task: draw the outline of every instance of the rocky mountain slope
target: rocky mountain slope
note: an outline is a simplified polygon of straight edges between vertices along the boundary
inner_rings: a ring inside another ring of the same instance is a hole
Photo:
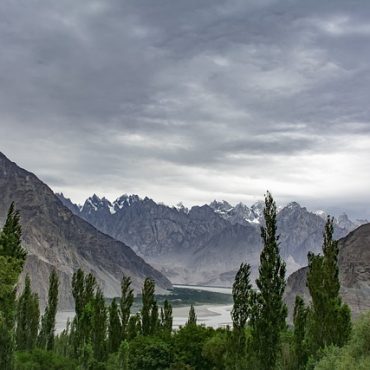
[[[48,277],[52,267],[56,267],[60,280],[60,309],[67,309],[73,306],[70,286],[72,273],[79,267],[94,273],[106,296],[116,296],[120,294],[120,282],[123,273],[129,275],[133,278],[133,285],[137,292],[141,288],[144,278],[148,276],[155,279],[160,290],[172,287],[169,280],[139,257],[126,245],[99,231],[90,224],[74,214],[56,197],[50,188],[42,182],[33,174],[19,167],[0,153],[0,226],[4,223],[7,211],[11,202],[15,200],[16,208],[20,210],[24,245],[28,251],[25,271],[30,274],[34,289],[40,296],[41,303],[45,302],[48,286]]]
[[[339,254],[338,261],[341,286],[341,294],[343,299],[351,308],[353,315],[356,317],[362,312],[370,310],[370,224],[364,224],[339,241]],[[294,307],[295,295],[301,295],[308,302],[310,298],[308,290],[306,286],[306,279],[308,268],[304,267],[295,272],[289,276],[286,289],[285,298],[289,308],[290,318]]]
[[[87,199],[82,206],[75,205],[60,193],[59,197],[66,206],[100,230],[129,245],[155,267],[161,271],[175,283],[230,285],[241,262],[246,261],[252,265],[253,271],[257,269],[261,247],[260,228],[263,218],[263,202],[258,202],[250,207],[240,203],[234,207],[224,201],[220,202],[214,201],[210,205],[194,206],[189,210],[183,207],[169,207],[155,202],[147,197],[142,199],[136,195],[123,195],[113,202],[95,195]],[[279,210],[278,216],[278,231],[280,235],[282,255],[287,262],[288,272],[290,273],[305,265],[308,251],[318,251],[321,245],[325,219],[294,202]],[[337,225],[336,236],[341,238],[350,231]]]

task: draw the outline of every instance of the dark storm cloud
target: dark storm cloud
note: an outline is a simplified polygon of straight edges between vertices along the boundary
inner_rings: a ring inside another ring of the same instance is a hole
[[[0,3],[0,40],[2,47],[0,62],[0,145],[5,154],[37,173],[56,190],[63,190],[79,201],[94,191],[116,196],[124,192],[135,192],[172,203],[183,199],[186,203],[204,202],[216,197],[249,201],[259,198],[267,188],[273,190],[281,201],[299,199],[314,206],[322,200],[328,207],[358,201],[359,197],[368,196],[370,137],[369,111],[370,73],[370,5],[362,1],[217,1],[213,0],[99,1],[78,2],[70,0],[56,2],[31,0],[16,2],[6,0]]]

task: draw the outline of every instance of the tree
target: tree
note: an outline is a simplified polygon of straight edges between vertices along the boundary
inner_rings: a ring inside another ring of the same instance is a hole
[[[13,202],[8,211],[6,221],[4,226],[0,233],[0,368],[3,370],[13,369],[14,361],[14,348],[15,344],[14,335],[14,329],[16,306],[16,285],[23,268],[26,257],[26,252],[21,243],[21,228],[19,211],[16,210]]]
[[[39,326],[39,319],[40,315],[39,304],[39,299],[37,294],[31,292],[31,283],[29,275],[27,273],[25,280],[25,287],[17,303],[16,324],[16,345],[17,349],[22,351],[27,350],[31,350],[35,347]]]
[[[107,315],[104,298],[102,291],[98,287],[93,301],[93,305],[91,323],[92,330],[91,331],[91,340],[95,359],[100,362],[106,360],[107,353],[106,348]]]
[[[164,306],[161,310],[161,323],[163,331],[165,334],[170,335],[172,331],[173,322],[172,305],[168,302],[167,298],[164,302]]]
[[[129,345],[127,341],[128,340],[123,340],[119,348],[118,362],[120,369],[125,370],[129,370]]]
[[[245,327],[250,316],[251,312],[251,301],[252,287],[249,280],[250,272],[250,265],[248,264],[242,263],[235,277],[232,292],[234,304],[231,314],[233,323],[233,331],[234,343],[233,349],[239,354],[245,350]]]
[[[170,345],[163,340],[157,337],[149,336],[138,336],[130,342],[129,349],[129,360],[131,369],[150,370],[168,369],[172,361],[172,351]]]
[[[307,352],[304,343],[306,327],[307,315],[307,308],[306,308],[303,300],[300,296],[296,296],[294,310],[293,318],[294,328],[293,348],[295,357],[296,365],[296,370],[304,369],[307,361]]]
[[[283,295],[286,283],[285,280],[285,264],[280,256],[278,238],[276,234],[276,205],[270,193],[268,191],[265,200],[264,214],[265,226],[261,226],[261,235],[263,242],[263,248],[260,257],[259,278],[255,281],[259,292],[254,295],[254,307],[251,315],[252,337],[252,342],[256,357],[260,367],[264,370],[268,370],[273,369],[276,363],[280,342],[280,336],[282,331],[286,326],[285,320],[287,315],[287,308],[283,301]]]
[[[117,352],[120,347],[121,340],[122,336],[122,328],[120,319],[118,306],[115,297],[110,304],[109,311],[109,317],[108,340],[108,349],[110,353]]]
[[[0,234],[0,255],[9,256],[16,258],[16,259],[24,262],[26,258],[27,254],[26,250],[22,247],[21,242],[21,237],[22,233],[20,221],[20,215],[19,211],[15,209],[15,204],[12,202],[8,211],[6,221],[2,230]]]
[[[195,311],[194,306],[192,303],[191,306],[189,310],[188,319],[186,324],[187,326],[192,325],[196,325],[197,323],[197,317]]]
[[[75,358],[79,357],[86,348],[88,348],[85,346],[91,342],[92,328],[91,324],[92,320],[94,306],[95,292],[97,286],[95,277],[90,273],[85,276],[84,272],[80,268],[73,274],[72,281],[72,292],[75,302],[75,310],[76,314],[71,326],[71,341]]]
[[[48,350],[52,350],[54,346],[54,339],[55,325],[57,309],[58,301],[59,278],[54,268],[50,274],[49,281],[48,301],[41,323],[41,328],[39,336],[39,347]]]
[[[311,294],[312,302],[309,308],[308,313],[306,340],[308,344],[308,348],[311,355],[315,356],[318,350],[330,345],[342,346],[348,341],[351,330],[351,320],[349,307],[345,304],[343,304],[339,293],[340,288],[338,262],[338,242],[333,240],[334,226],[334,219],[328,216],[324,232],[323,251],[323,255],[316,255],[309,252],[308,260],[307,286]]]
[[[143,336],[151,334],[152,327],[152,310],[155,303],[154,293],[155,291],[155,285],[154,281],[150,278],[145,278],[144,285],[142,291],[142,308],[141,312],[142,326],[142,332]]]
[[[127,328],[130,317],[131,309],[134,299],[134,293],[131,287],[131,278],[127,276],[123,276],[121,283],[121,297],[120,301],[121,315],[122,334],[121,336],[122,340],[127,338]]]

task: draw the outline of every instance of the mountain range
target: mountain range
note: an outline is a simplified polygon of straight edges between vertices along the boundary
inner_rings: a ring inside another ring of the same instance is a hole
[[[69,208],[64,205],[48,186],[38,179],[34,174],[22,169],[0,152],[0,227],[4,223],[9,206],[13,200],[21,216],[23,244],[28,252],[25,268],[25,273],[30,274],[34,291],[39,294],[41,304],[45,303],[48,287],[48,278],[52,268],[56,268],[60,281],[59,309],[68,309],[73,308],[73,300],[71,294],[71,279],[73,272],[80,268],[95,275],[105,295],[111,297],[120,295],[120,283],[123,274],[131,276],[133,282],[133,286],[137,292],[141,289],[145,277],[151,277],[156,281],[159,292],[172,287],[170,281],[161,273],[148,264],[129,247],[121,241],[116,240],[98,230],[80,217],[76,216]]]
[[[214,201],[208,205],[196,206],[188,209],[183,206],[171,207],[158,203],[147,197],[141,198],[137,195],[123,195],[112,202],[105,198],[94,195],[86,200],[83,205],[76,205],[62,194],[58,194],[59,199],[73,212],[93,225],[99,230],[131,246],[133,250],[166,276],[174,283],[198,284],[230,286],[242,260],[252,265],[252,280],[256,276],[261,248],[260,227],[263,223],[263,202],[260,201],[249,207],[242,203],[233,206],[225,201]],[[326,217],[324,212],[310,212],[295,201],[279,209],[277,223],[282,256],[286,260],[288,273],[293,272],[306,264],[308,251],[319,252],[322,242],[322,235]],[[336,220],[335,235],[339,239],[365,221],[351,221],[345,214]]]

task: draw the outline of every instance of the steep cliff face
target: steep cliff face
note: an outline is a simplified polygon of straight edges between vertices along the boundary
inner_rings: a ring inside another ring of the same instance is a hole
[[[341,294],[344,301],[350,306],[353,316],[356,317],[361,313],[370,309],[370,224],[364,224],[339,241],[339,254],[338,258],[339,274],[341,285]],[[295,295],[301,295],[307,301],[311,300],[306,285],[306,280],[308,268],[304,267],[290,275],[287,282],[287,286],[285,294],[285,299],[287,303],[291,317],[294,306]]]
[[[263,222],[263,202],[257,202],[249,208],[242,203],[232,206],[227,202],[213,202],[209,205],[195,206],[189,210],[183,207],[169,207],[147,198],[142,199],[136,195],[124,195],[113,202],[95,195],[87,199],[83,206],[70,205],[70,201],[59,195],[60,199],[75,212],[100,230],[129,245],[140,255],[176,283],[231,285],[240,263],[245,260],[252,265],[252,270],[257,271],[261,246],[260,227]],[[281,252],[287,263],[288,274],[306,264],[307,251],[320,251],[325,220],[296,203],[291,203],[279,211],[277,218],[281,244]],[[336,235],[340,237],[346,235],[347,230],[336,226]]]
[[[16,208],[20,210],[24,244],[28,252],[25,271],[30,274],[34,290],[39,292],[41,303],[44,303],[47,295],[49,273],[54,266],[57,270],[60,278],[60,310],[73,307],[70,285],[73,272],[80,267],[95,274],[106,296],[119,296],[122,274],[130,275],[133,280],[133,286],[138,291],[141,287],[143,281],[146,276],[154,278],[160,288],[165,289],[171,287],[169,280],[139,257],[126,245],[99,231],[90,224],[73,214],[54,194],[50,188],[39,180],[35,175],[19,167],[0,153],[0,225],[4,222],[7,210],[12,201],[16,203]]]

